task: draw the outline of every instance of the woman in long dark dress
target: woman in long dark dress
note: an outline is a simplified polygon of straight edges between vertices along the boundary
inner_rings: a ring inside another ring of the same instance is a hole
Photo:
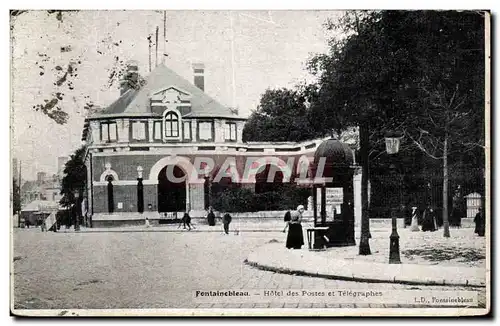
[[[422,226],[421,230],[425,232],[426,231],[432,231],[430,232],[436,231],[436,226],[434,213],[433,209],[429,206],[424,210],[423,217]]]
[[[485,220],[484,213],[482,209],[482,207],[479,207],[478,213],[476,215],[474,219],[475,224],[475,228],[474,232],[480,236],[484,236],[485,234]]]
[[[208,225],[211,226],[215,226],[215,214],[213,212],[213,208],[211,207],[209,207],[209,212],[207,216]]]
[[[452,211],[450,225],[460,227],[461,225],[461,218],[465,215],[464,208],[465,203],[460,189],[459,185],[452,199]]]
[[[286,248],[291,249],[291,248],[296,249],[301,249],[302,245],[304,245],[302,225],[301,226],[302,219],[302,215],[305,209],[303,205],[298,205],[297,210],[291,213],[291,217],[287,224],[287,227],[285,227],[284,232],[288,226],[288,233],[286,243]]]

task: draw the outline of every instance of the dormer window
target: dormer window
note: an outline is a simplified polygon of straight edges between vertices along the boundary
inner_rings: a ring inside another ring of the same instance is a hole
[[[141,121],[137,121],[139,122],[133,122],[132,127],[132,138],[135,140],[145,140],[146,138],[146,123]]]
[[[112,121],[113,122],[101,122],[101,141],[104,142],[115,142],[117,139],[117,133],[116,122]]]
[[[198,123],[198,140],[201,141],[213,141],[214,137],[213,122],[211,121],[203,121]]]
[[[232,123],[226,123],[224,133],[226,142],[227,141],[236,141],[237,139],[237,133],[236,123],[230,122]]]
[[[164,135],[166,139],[173,138],[179,138],[179,123],[180,121],[178,113],[171,111],[170,111],[165,114],[164,121]]]

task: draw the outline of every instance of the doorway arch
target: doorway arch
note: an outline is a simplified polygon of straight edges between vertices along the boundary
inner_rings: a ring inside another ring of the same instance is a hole
[[[169,212],[180,212],[186,210],[187,196],[187,176],[185,171],[178,165],[167,165],[161,169],[158,175],[158,210],[160,213]]]

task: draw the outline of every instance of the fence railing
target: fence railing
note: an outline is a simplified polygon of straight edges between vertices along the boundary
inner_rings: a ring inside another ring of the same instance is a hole
[[[443,181],[441,177],[434,175],[414,174],[416,175],[400,175],[400,178],[395,178],[394,175],[386,174],[370,174],[370,218],[387,218],[390,214],[391,208],[398,207],[414,207],[424,208],[429,206],[435,209],[438,214],[442,212],[443,204]],[[482,175],[482,171],[477,171],[473,170],[469,173],[464,175],[455,175],[450,178],[448,192],[448,214],[458,218],[473,218],[484,203],[484,179],[481,179]]]

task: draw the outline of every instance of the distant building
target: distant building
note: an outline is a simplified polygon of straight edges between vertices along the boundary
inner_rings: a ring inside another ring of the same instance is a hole
[[[37,172],[37,182],[40,183],[40,184],[45,182],[47,177],[47,173],[45,172]]]
[[[62,197],[60,194],[61,186],[60,181],[62,180],[55,174],[49,176],[44,172],[37,172],[37,181],[26,181],[22,184],[21,189],[21,205],[23,206],[28,204],[36,200],[43,200],[59,202]]]

